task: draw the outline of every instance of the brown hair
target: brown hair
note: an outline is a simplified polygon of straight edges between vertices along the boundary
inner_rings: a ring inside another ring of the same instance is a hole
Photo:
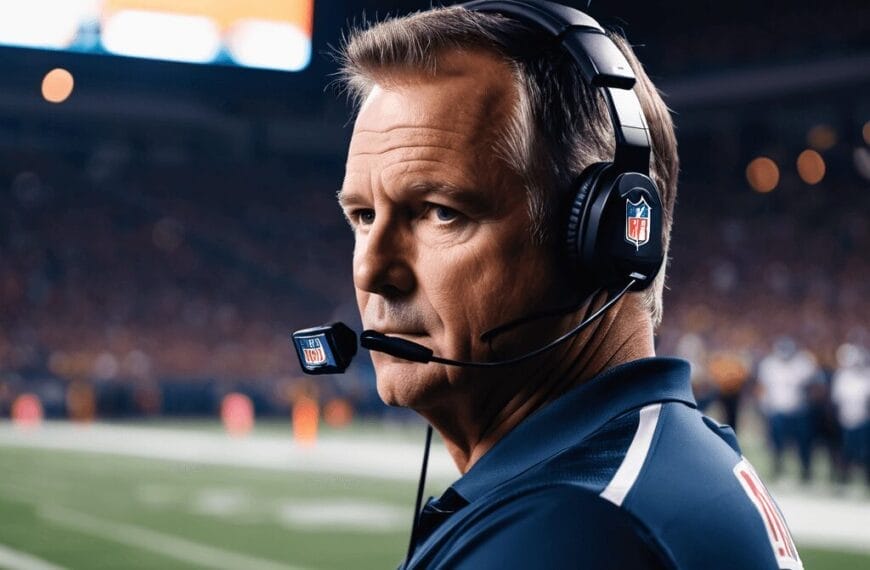
[[[363,29],[352,30],[339,49],[340,80],[358,107],[385,70],[409,70],[436,75],[439,56],[448,51],[483,49],[503,59],[512,67],[519,97],[512,115],[492,150],[524,179],[532,221],[532,238],[542,242],[562,237],[552,231],[565,196],[583,170],[590,164],[613,159],[615,141],[609,111],[599,90],[586,85],[569,55],[549,38],[524,23],[496,14],[473,12],[460,7],[434,9],[380,22]],[[615,33],[607,33],[625,55],[637,78],[635,89],[648,122],[653,150],[650,161],[650,174],[660,190],[663,206],[663,248],[667,257],[676,193],[678,160],[673,123],[668,109],[626,40]],[[663,268],[652,287],[644,293],[644,300],[655,326],[661,321],[665,272]]]

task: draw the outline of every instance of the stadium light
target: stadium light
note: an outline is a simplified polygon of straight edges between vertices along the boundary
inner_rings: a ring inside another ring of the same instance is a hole
[[[820,154],[814,150],[806,149],[798,156],[796,165],[800,177],[806,184],[814,185],[818,183],[824,178],[826,167],[824,160]]]
[[[814,125],[808,132],[806,138],[808,146],[816,150],[821,151],[829,150],[837,143],[837,133],[830,125],[824,124]]]
[[[68,70],[61,68],[55,68],[50,71],[44,76],[41,87],[42,96],[47,101],[53,103],[63,103],[71,94],[74,87],[74,79],[72,75]]]
[[[754,191],[761,193],[767,193],[775,189],[778,184],[780,176],[779,169],[775,162],[771,159],[767,157],[762,156],[754,159],[748,164],[745,172],[747,180]]]

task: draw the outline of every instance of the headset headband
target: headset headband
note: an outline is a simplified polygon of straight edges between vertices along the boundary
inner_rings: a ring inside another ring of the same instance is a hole
[[[491,12],[513,17],[532,24],[559,41],[577,64],[587,85],[601,89],[608,106],[614,128],[616,148],[613,162],[619,170],[649,174],[650,140],[647,124],[639,101],[633,90],[636,78],[624,55],[594,19],[579,10],[543,0],[474,0],[461,5],[466,9],[478,12]]]

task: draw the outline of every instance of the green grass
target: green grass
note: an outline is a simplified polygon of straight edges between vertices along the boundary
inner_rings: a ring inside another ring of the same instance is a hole
[[[870,567],[870,556],[856,553],[836,551],[813,548],[801,548],[800,551],[802,561],[806,570],[864,570]]]
[[[318,499],[365,500],[394,506],[410,518],[415,485],[326,475],[310,475],[250,469],[218,467],[80,453],[0,448],[2,476],[0,483],[0,543],[73,569],[120,568],[201,568],[145,549],[134,548],[59,524],[43,513],[57,507],[94,516],[106,521],[145,528],[236,553],[311,568],[393,568],[402,558],[408,534],[404,528],[382,531],[307,530],[282,526],[279,516],[280,504]],[[206,492],[242,497],[244,505],[230,517],[198,512],[195,504]]]
[[[104,527],[159,533],[233,554],[293,566],[322,569],[357,569],[394,568],[402,559],[407,542],[416,484],[328,474],[308,474],[62,451],[0,447],[0,545],[33,555],[66,568],[88,570],[131,568],[187,569],[209,566],[176,556],[107,533],[82,528],[58,518],[57,511],[77,517],[96,517]],[[282,514],[284,506],[319,501],[363,501],[392,510],[397,518],[383,529],[373,526],[358,528],[310,527],[287,523]],[[870,568],[870,556],[802,546],[801,553],[807,569],[838,570]],[[403,440],[416,440],[419,430],[395,436]],[[369,434],[378,429],[367,425],[362,431]],[[190,427],[212,431],[214,425]]]

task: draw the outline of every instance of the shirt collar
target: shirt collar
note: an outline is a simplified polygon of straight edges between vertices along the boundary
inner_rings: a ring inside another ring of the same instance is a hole
[[[468,502],[472,502],[490,490],[565,449],[582,441],[612,419],[628,411],[656,402],[677,401],[696,407],[690,384],[690,367],[688,362],[675,358],[646,358],[623,364],[607,370],[585,383],[571,390],[531,415],[500,440],[463,476],[450,487]]]

